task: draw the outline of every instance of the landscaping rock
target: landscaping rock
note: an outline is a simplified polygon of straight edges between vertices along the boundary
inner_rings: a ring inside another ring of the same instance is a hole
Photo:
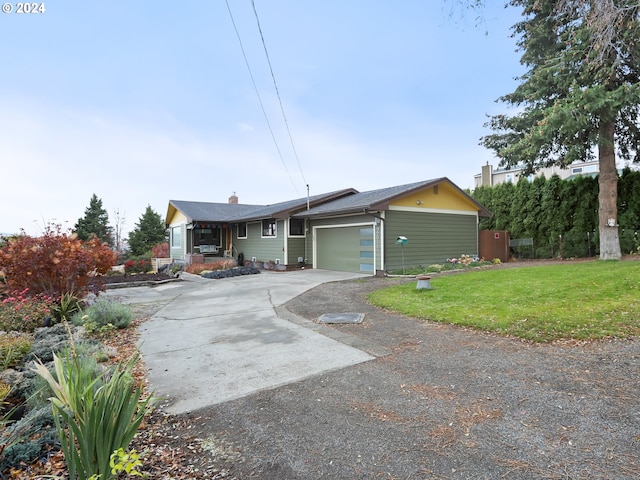
[[[223,270],[209,272],[202,274],[202,277],[212,279],[218,279],[227,278],[244,275],[259,274],[260,272],[259,268],[249,267],[235,267],[235,268]]]

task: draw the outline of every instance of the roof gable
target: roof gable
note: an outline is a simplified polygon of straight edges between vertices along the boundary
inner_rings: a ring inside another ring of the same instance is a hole
[[[327,203],[295,215],[297,217],[308,217],[345,214],[364,213],[371,211],[386,211],[392,203],[402,198],[438,185],[444,185],[469,203],[482,216],[491,215],[488,211],[471,197],[445,177],[429,180],[364,192],[362,192]]]
[[[187,218],[188,222],[199,221],[230,221],[230,219],[262,207],[255,205],[221,203],[199,202],[192,201],[170,200],[166,217],[166,225],[171,224],[173,219],[178,211]]]
[[[479,211],[477,203],[473,202],[468,195],[456,188],[454,185],[447,182],[441,182],[441,183],[422,189],[413,192],[390,202],[389,208],[418,209],[426,209],[444,211],[448,210],[457,211],[467,211],[477,213]]]

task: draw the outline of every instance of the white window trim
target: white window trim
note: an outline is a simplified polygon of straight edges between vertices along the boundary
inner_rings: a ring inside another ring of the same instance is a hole
[[[277,238],[277,232],[278,228],[277,227],[277,223],[278,223],[276,219],[265,219],[260,222],[261,239],[262,238]],[[264,235],[264,230],[263,226],[265,220],[273,221],[274,225],[274,234],[272,235]]]
[[[245,227],[245,234],[244,236],[240,236],[239,233],[239,227],[240,223],[239,222],[236,226],[236,235],[238,239],[247,239],[248,237],[248,224],[245,222],[241,222]]]
[[[178,226],[171,227],[171,248],[181,248],[182,246],[182,225]],[[175,242],[176,237],[178,241],[178,243],[175,243]],[[176,236],[175,232],[179,232]]]
[[[291,220],[299,220],[290,218],[288,220],[289,231],[288,232],[288,237],[295,238],[305,238],[306,236],[306,221],[303,219],[301,219],[303,223],[303,233],[301,234],[292,234],[291,231]]]

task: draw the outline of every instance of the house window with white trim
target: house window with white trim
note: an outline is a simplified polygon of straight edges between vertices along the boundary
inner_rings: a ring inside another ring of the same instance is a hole
[[[262,220],[262,237],[275,237],[277,232],[276,221],[275,219],[264,219],[266,220]]]
[[[305,236],[305,219],[289,218],[289,236]]]
[[[237,238],[247,238],[247,226],[246,222],[241,223],[237,224]]]
[[[182,231],[181,225],[177,227],[172,227],[171,230],[171,246],[174,247],[180,247],[181,245]]]

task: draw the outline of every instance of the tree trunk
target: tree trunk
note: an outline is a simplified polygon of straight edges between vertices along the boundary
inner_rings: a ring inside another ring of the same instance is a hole
[[[599,156],[599,226],[600,260],[621,260],[621,255],[617,217],[617,192],[618,178],[616,166],[614,145],[615,125],[613,121],[605,121],[601,119],[602,123],[599,129],[599,140],[598,144]]]

